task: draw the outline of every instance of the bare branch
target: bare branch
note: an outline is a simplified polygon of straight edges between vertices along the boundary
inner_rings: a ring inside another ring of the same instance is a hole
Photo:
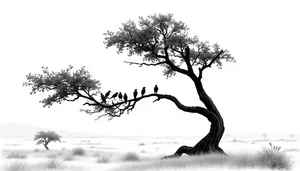
[[[127,63],[131,65],[139,65],[139,67],[142,67],[143,65],[148,66],[155,66],[165,64],[167,63],[164,61],[156,63],[144,63],[132,62],[126,61],[123,63]]]

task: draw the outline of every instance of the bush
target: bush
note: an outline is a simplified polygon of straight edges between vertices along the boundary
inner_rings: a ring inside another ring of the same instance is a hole
[[[72,155],[77,156],[84,156],[85,154],[85,150],[83,148],[77,147],[78,148],[74,148],[72,151]]]
[[[123,156],[121,160],[125,162],[130,161],[139,161],[140,159],[140,158],[137,154],[132,152],[129,152],[127,153]]]
[[[139,146],[145,146],[145,143],[139,143]]]
[[[97,163],[109,163],[109,158],[111,157],[105,156],[99,156],[101,157],[97,157],[96,162]]]
[[[37,152],[39,152],[39,150],[40,149],[36,148],[32,151]]]
[[[5,171],[26,171],[27,169],[27,165],[25,161],[20,160],[16,159],[16,160],[11,161],[9,164],[5,165],[4,170]]]
[[[26,155],[19,152],[12,152],[8,154],[6,158],[11,159],[11,158],[20,159],[24,159],[28,157]]]
[[[45,169],[55,169],[59,167],[62,162],[61,162],[56,158],[48,158],[48,159],[45,163]]]
[[[269,168],[274,169],[288,169],[291,167],[291,163],[289,158],[286,154],[282,152],[276,151],[269,149],[265,149],[263,150],[257,154],[257,161],[260,166]]]
[[[68,155],[64,157],[63,160],[66,161],[73,161],[74,159],[75,158],[71,155]]]

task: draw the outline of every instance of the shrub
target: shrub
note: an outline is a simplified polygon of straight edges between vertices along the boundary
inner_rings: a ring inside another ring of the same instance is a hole
[[[123,156],[121,160],[125,162],[130,161],[139,161],[140,159],[140,158],[137,154],[132,152],[129,152],[127,153]]]
[[[78,148],[74,148],[72,151],[72,155],[77,156],[84,156],[85,154],[85,150],[83,148],[77,147]]]
[[[28,157],[26,155],[19,152],[12,152],[8,154],[6,158],[11,159],[11,158],[24,159]]]
[[[66,161],[73,161],[74,159],[75,158],[71,155],[68,155],[64,157],[63,160]]]
[[[111,157],[105,156],[99,156],[101,157],[97,157],[96,162],[97,163],[109,163],[109,158]]]
[[[48,158],[48,159],[45,163],[45,169],[55,169],[59,167],[62,162],[61,162],[56,158]]]
[[[40,149],[36,148],[32,151],[37,152],[39,152],[39,150]]]
[[[145,146],[145,143],[139,143],[139,146]]]
[[[25,161],[16,159],[16,160],[11,161],[10,163],[4,166],[4,171],[26,171],[27,169],[27,165]]]
[[[291,163],[288,156],[285,153],[273,150],[274,149],[263,149],[262,151],[257,154],[257,161],[260,166],[269,168],[274,169],[288,169],[291,167]]]

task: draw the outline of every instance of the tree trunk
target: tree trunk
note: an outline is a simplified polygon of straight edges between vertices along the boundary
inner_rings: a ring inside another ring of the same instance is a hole
[[[45,143],[44,146],[46,149],[47,150],[49,150],[48,146],[47,148],[48,143]]]
[[[220,114],[218,110],[211,99],[206,93],[203,88],[202,85],[201,81],[199,80],[194,79],[194,82],[197,89],[197,92],[201,101],[203,102],[206,107],[206,109],[210,111],[210,115],[205,115],[201,114],[204,116],[209,120],[211,124],[209,133],[194,146],[192,147],[186,146],[182,146],[179,148],[177,150],[173,155],[163,157],[162,159],[177,157],[179,157],[183,154],[192,155],[197,155],[213,153],[227,154],[219,147],[219,143],[222,137],[225,130],[223,119]]]

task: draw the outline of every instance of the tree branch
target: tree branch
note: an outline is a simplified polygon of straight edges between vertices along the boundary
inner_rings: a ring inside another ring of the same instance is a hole
[[[212,64],[220,57],[223,52],[223,50],[221,50],[210,62],[209,64],[205,65],[201,68],[200,66],[199,69],[199,74],[198,78],[202,79],[200,78],[202,78],[202,74],[204,70],[205,69],[209,67],[211,67]]]
[[[127,63],[131,65],[139,65],[139,67],[142,67],[143,65],[148,66],[155,66],[159,65],[166,64],[166,61],[164,61],[156,63],[144,63],[132,62],[126,61],[123,63]]]

